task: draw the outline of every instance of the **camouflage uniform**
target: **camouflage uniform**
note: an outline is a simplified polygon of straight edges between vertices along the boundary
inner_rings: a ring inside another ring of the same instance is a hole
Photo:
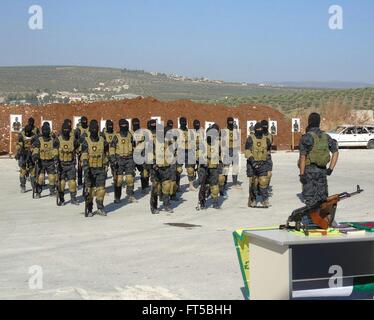
[[[306,205],[314,205],[320,201],[324,201],[328,196],[327,170],[326,167],[330,159],[330,152],[334,153],[338,151],[337,143],[327,134],[318,128],[309,128],[308,132],[302,136],[299,146],[300,155],[306,156],[306,165],[304,174],[306,182],[303,185],[303,197]],[[318,146],[316,145],[318,141]]]

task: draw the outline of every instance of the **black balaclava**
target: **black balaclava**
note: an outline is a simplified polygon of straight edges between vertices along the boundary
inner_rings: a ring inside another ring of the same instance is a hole
[[[269,125],[267,120],[262,120],[261,123],[261,125],[263,129],[263,134],[266,135],[269,133]]]
[[[87,117],[83,116],[82,118],[81,116],[81,124],[82,128],[86,129],[88,126],[88,121]]]
[[[214,130],[218,131],[214,134],[218,135],[218,136],[213,137],[215,138],[213,141],[212,138],[212,134],[207,136],[207,142],[210,146],[215,140],[216,139],[219,139],[219,133],[220,128],[219,128],[218,124],[214,123],[214,124],[210,126],[207,130],[207,134],[210,131]]]
[[[180,127],[182,130],[186,130],[187,128],[187,119],[184,117],[182,117],[179,119]]]
[[[125,119],[120,119],[119,122],[120,133],[121,135],[125,135],[126,136],[129,130],[129,122]]]
[[[97,140],[98,140],[99,136],[99,125],[97,120],[94,119],[90,121],[89,128],[90,135],[92,139]]]
[[[262,139],[263,135],[263,129],[261,123],[256,123],[255,127],[254,128],[254,133],[257,139]]]
[[[65,121],[62,125],[61,131],[63,138],[67,140],[68,139],[70,138],[71,128],[70,124],[68,124],[70,123]]]
[[[154,119],[153,119],[149,121],[149,130],[153,133],[155,133],[156,132],[157,124],[156,120]]]
[[[42,136],[45,138],[49,138],[51,133],[51,131],[50,124],[47,122],[45,122],[42,126],[41,132],[42,130]]]
[[[32,126],[31,128],[30,124],[29,124],[25,126],[24,130],[26,137],[31,137],[32,135]]]
[[[172,120],[168,120],[167,122],[167,126],[166,126],[168,130],[173,129],[173,125],[174,125]]]
[[[132,130],[135,132],[140,129],[140,120],[138,118],[134,118],[132,121]]]
[[[35,121],[33,117],[30,117],[28,120],[28,124],[30,125],[31,129],[31,131],[34,127]]]
[[[319,114],[317,113],[311,113],[309,116],[308,121],[308,125],[309,129],[312,128],[319,128],[320,126],[321,118]]]
[[[234,119],[232,117],[228,117],[227,120],[227,127],[229,130],[233,130],[234,126]]]
[[[197,119],[196,118],[193,122],[193,126],[196,131],[198,131],[200,128],[200,121]]]
[[[112,120],[106,120],[106,122],[105,127],[107,132],[111,134],[112,132],[113,134],[114,129],[113,131],[114,125]]]
[[[69,119],[65,119],[63,123],[67,123],[69,126],[71,130],[72,128],[72,121]]]

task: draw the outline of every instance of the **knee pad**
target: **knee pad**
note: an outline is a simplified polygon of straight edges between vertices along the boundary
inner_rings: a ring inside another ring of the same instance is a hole
[[[97,187],[96,190],[96,200],[98,201],[102,201],[104,200],[105,192],[105,187]]]
[[[149,176],[148,170],[147,169],[143,169],[142,174],[144,178],[148,178]]]
[[[170,195],[174,195],[177,191],[177,186],[176,181],[171,181],[170,184],[171,184],[170,191]]]
[[[268,187],[268,183],[269,181],[268,176],[262,176],[258,178],[259,187],[263,189]]]
[[[92,203],[93,202],[94,194],[94,188],[90,187],[92,188],[88,188],[88,202]]]
[[[219,185],[222,186],[225,184],[225,176],[221,174],[220,174],[218,178]]]
[[[65,187],[65,180],[60,180],[59,187],[61,191],[64,191]]]
[[[182,174],[183,170],[183,167],[182,166],[178,166],[176,171],[177,171],[178,174]]]
[[[188,167],[187,169],[187,173],[189,177],[193,177],[195,173],[195,171],[193,167]]]
[[[218,198],[219,192],[219,186],[217,185],[212,185],[214,186],[210,186],[210,189],[211,195],[213,199]]]
[[[76,193],[77,191],[77,185],[75,180],[70,180],[68,181],[69,191],[72,193]]]
[[[135,180],[133,175],[126,175],[126,183],[128,187],[132,187],[134,186],[134,182]]]
[[[48,174],[48,179],[49,185],[54,185],[55,183],[56,178],[55,174]]]
[[[123,182],[123,175],[117,175],[116,185],[117,187],[121,187]]]
[[[27,170],[24,168],[20,168],[19,173],[20,171],[20,177],[25,177],[27,173]]]
[[[169,195],[171,191],[171,181],[169,180],[165,180],[167,181],[163,181],[162,184],[162,193],[166,195]]]

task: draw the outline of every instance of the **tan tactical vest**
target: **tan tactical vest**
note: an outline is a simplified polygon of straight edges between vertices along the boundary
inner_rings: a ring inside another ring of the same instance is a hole
[[[74,136],[72,135],[71,134],[69,140],[64,140],[62,136],[59,137],[59,151],[58,149],[59,157],[60,161],[65,162],[70,162],[74,160],[75,151],[74,148]]]
[[[132,137],[132,135],[129,131],[126,137],[121,136],[120,133],[117,133],[116,135],[117,139],[117,143],[115,149],[116,156],[117,155],[124,157],[127,157],[132,156],[133,152]]]
[[[106,141],[110,144],[112,142],[113,138],[116,134],[115,132],[111,133],[108,133],[106,129],[104,129],[103,134],[104,137]]]
[[[83,128],[80,124],[78,127],[80,131],[80,136],[83,136],[88,137],[89,135],[89,127],[85,128]]]
[[[264,136],[260,139],[257,139],[255,135],[251,135],[253,143],[252,149],[252,153],[255,161],[263,161],[267,160],[268,153],[267,142],[268,138]]]
[[[96,142],[91,140],[90,136],[86,138],[86,142],[88,146],[87,150],[89,167],[92,168],[100,168],[104,167],[105,157],[104,138],[100,136],[99,135],[99,140]]]
[[[188,128],[186,131],[182,130],[183,136],[182,135],[180,142],[181,140],[182,145],[181,147],[186,150],[192,149],[191,148],[191,143]]]
[[[33,137],[34,139],[34,135],[30,137],[27,137],[25,133],[23,131],[22,133],[23,147],[24,151],[26,151],[27,152],[32,150],[32,142],[31,144]]]
[[[44,141],[44,138],[42,137],[39,138],[40,146],[39,151],[41,160],[52,160],[53,158],[53,139],[51,139],[48,141]]]
[[[219,163],[219,146],[218,144],[213,146],[211,146],[207,144],[207,160],[208,168],[217,168]]]

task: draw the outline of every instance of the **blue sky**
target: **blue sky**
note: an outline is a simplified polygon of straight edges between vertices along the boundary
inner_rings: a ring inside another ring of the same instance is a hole
[[[332,80],[365,82],[374,83],[374,30],[374,1],[370,0],[288,0],[198,0],[63,0],[2,0],[0,26],[0,66],[29,65],[81,65],[123,67],[193,76],[206,76],[212,79],[255,82],[272,81],[328,81]],[[31,31],[28,27],[28,8],[33,4],[41,5],[44,12],[44,28],[40,31]],[[344,29],[339,31],[328,29],[329,16],[328,7],[335,4],[342,6],[344,13]]]

